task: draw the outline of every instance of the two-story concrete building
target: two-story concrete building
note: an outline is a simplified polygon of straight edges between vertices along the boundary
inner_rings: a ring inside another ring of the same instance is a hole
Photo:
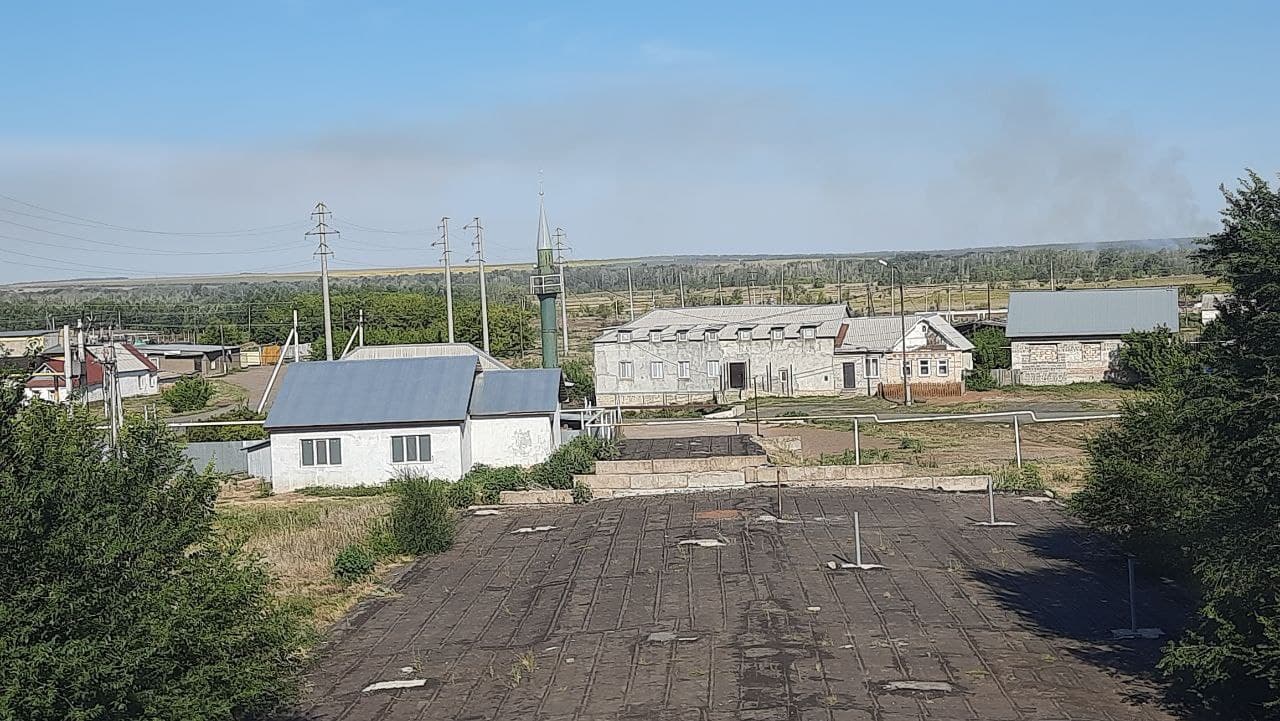
[[[1123,335],[1133,331],[1147,331],[1165,327],[1176,333],[1179,329],[1178,289],[1169,287],[1010,292],[1007,334],[1011,347],[1011,367],[1018,382],[1027,385],[1061,385],[1117,379],[1117,363]]]
[[[732,402],[758,394],[785,396],[857,394],[879,394],[884,384],[901,384],[902,322],[898,317],[852,318],[844,304],[811,306],[717,306],[655,310],[622,326],[604,331],[594,342],[596,400],[603,405],[642,406]],[[907,358],[912,367],[912,383],[954,383],[959,393],[961,371],[969,365],[970,344],[939,315],[922,315],[907,318]]]

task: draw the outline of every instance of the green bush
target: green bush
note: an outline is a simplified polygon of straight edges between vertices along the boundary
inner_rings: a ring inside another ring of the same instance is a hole
[[[477,503],[482,491],[469,474],[461,479],[449,484],[448,495],[451,506],[455,508],[466,508]]]
[[[316,497],[363,497],[383,495],[392,492],[390,485],[358,485],[354,486],[309,486],[296,489],[294,492],[304,495]]]
[[[575,483],[572,489],[572,496],[574,504],[582,504],[589,503],[593,498],[593,493],[591,488],[581,483]]]
[[[373,551],[362,543],[351,543],[341,549],[335,558],[333,564],[333,576],[339,580],[346,582],[356,581],[365,578],[373,572],[378,558]]]
[[[218,480],[194,471],[169,433],[160,424],[129,421],[114,448],[108,448],[94,420],[81,410],[68,419],[66,409],[45,403],[22,407],[18,389],[0,386],[0,589],[0,718],[26,721],[180,719],[195,721],[265,718],[288,707],[296,694],[308,632],[303,618],[276,598],[265,566],[212,529]]]
[[[535,466],[529,471],[529,484],[535,487],[558,489],[569,489],[573,487],[573,475],[593,473],[596,460],[611,457],[616,451],[610,443],[591,436],[581,435],[559,448],[548,457],[546,461]]]
[[[247,425],[196,427],[186,429],[186,439],[190,442],[230,441],[247,440],[259,440],[266,439],[268,435],[261,424],[247,424]],[[207,420],[214,421],[228,421],[261,420],[266,419],[266,413],[260,414],[243,405],[227,412],[216,415]]]
[[[162,392],[161,397],[171,410],[178,413],[199,410],[205,407],[214,394],[214,386],[206,379],[199,376],[181,378]]]
[[[1020,470],[1016,465],[1008,465],[992,473],[994,488],[1001,490],[1017,490],[1021,491],[1038,490],[1044,490],[1045,487],[1042,474],[1039,467],[1032,463],[1025,463]]]
[[[981,391],[990,390],[996,387],[995,379],[989,369],[983,368],[975,368],[965,372],[964,381],[966,390]]]
[[[919,439],[907,436],[902,436],[899,441],[899,448],[917,453],[923,452],[924,448],[924,443]]]
[[[506,490],[524,490],[529,488],[529,475],[524,469],[515,466],[495,467],[477,464],[462,480],[471,484],[475,491],[480,502],[486,504],[498,504],[500,492]]]
[[[394,497],[390,514],[392,534],[400,551],[413,555],[435,554],[448,550],[452,545],[456,531],[456,518],[450,499],[448,483],[417,476],[406,476],[392,482]]]

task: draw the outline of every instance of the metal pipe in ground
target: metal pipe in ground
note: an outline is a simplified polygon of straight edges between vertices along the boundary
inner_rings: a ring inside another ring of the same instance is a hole
[[[855,455],[855,465],[860,465],[860,444],[859,421],[856,417],[853,420],[853,439]]]

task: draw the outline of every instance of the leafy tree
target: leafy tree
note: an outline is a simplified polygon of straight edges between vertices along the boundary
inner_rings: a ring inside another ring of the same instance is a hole
[[[992,327],[986,327],[978,330],[974,333],[972,341],[974,345],[973,358],[975,369],[990,369],[997,368],[1006,369],[1011,366],[1011,356],[1010,343],[1003,330]]]
[[[173,411],[178,413],[199,410],[205,407],[214,394],[213,385],[206,379],[200,376],[181,378],[161,393],[161,398]]]
[[[301,617],[284,609],[270,592],[268,576],[260,563],[228,545],[211,530],[217,481],[194,471],[160,424],[128,423],[115,448],[109,448],[84,411],[68,418],[64,408],[39,402],[20,410],[20,394],[11,383],[0,389],[0,679],[0,719],[28,721],[238,720],[263,718],[285,706],[295,694],[305,633]]]
[[[564,360],[561,368],[565,380],[572,384],[568,388],[569,401],[580,402],[584,399],[594,398],[594,371],[591,363],[583,360],[574,358]]]
[[[187,441],[194,442],[253,440],[260,440],[268,437],[266,432],[262,425],[253,424],[249,425],[211,426],[187,428]],[[264,420],[267,414],[257,412],[245,406],[240,406],[224,413],[216,415],[208,420],[219,421]]]
[[[1189,577],[1200,593],[1200,608],[1188,631],[1167,646],[1159,667],[1202,704],[1233,720],[1275,718],[1280,711],[1280,506],[1280,408],[1280,278],[1280,196],[1252,172],[1235,191],[1224,191],[1223,230],[1205,241],[1198,259],[1233,286],[1235,299],[1228,304],[1209,335],[1213,342],[1200,345],[1175,382],[1159,382],[1148,398],[1128,405],[1118,426],[1099,435],[1089,446],[1093,471],[1084,490],[1072,501],[1075,509],[1087,522],[1112,533],[1149,563],[1169,566]]]
[[[1174,382],[1190,370],[1192,359],[1188,345],[1175,333],[1164,326],[1148,331],[1135,331],[1124,335],[1119,351],[1118,367],[1125,380],[1143,387],[1153,387],[1161,383]]]

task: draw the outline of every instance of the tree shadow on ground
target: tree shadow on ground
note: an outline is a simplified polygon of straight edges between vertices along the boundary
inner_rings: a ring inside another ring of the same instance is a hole
[[[1076,526],[1061,525],[1019,536],[1017,540],[1042,562],[1032,569],[972,569],[968,576],[986,586],[1004,608],[1011,609],[1043,633],[1073,641],[1064,648],[1080,660],[1136,682],[1128,700],[1137,703],[1154,703],[1183,718],[1204,718],[1155,669],[1164,646],[1184,630],[1195,607],[1193,598],[1173,582],[1136,567],[1136,619],[1138,628],[1161,628],[1163,635],[1155,639],[1116,639],[1111,631],[1131,627],[1126,554],[1108,540]]]

